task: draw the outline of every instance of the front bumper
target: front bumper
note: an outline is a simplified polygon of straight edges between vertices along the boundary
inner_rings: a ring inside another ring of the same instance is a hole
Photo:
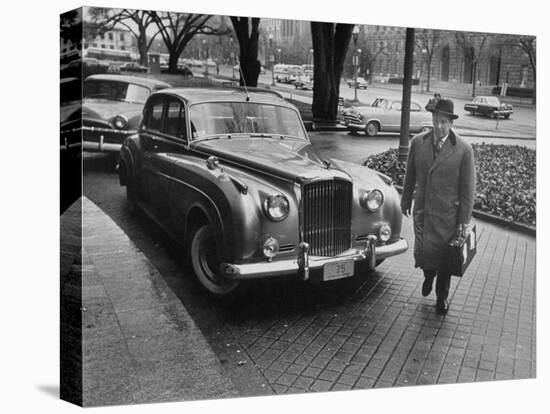
[[[373,234],[366,239],[364,248],[352,248],[336,256],[331,257],[309,256],[308,252],[309,246],[305,243],[301,243],[298,249],[298,257],[294,259],[267,262],[244,264],[240,264],[222,263],[220,267],[221,275],[227,279],[241,280],[274,277],[294,274],[298,274],[303,280],[308,280],[310,272],[316,270],[321,270],[326,264],[335,263],[345,260],[352,260],[355,262],[359,262],[368,260],[370,269],[374,269],[377,261],[399,254],[404,253],[408,248],[408,244],[406,240],[401,238],[396,242],[386,245],[376,246],[377,238]]]
[[[136,133],[136,130],[120,130],[82,125],[83,137],[83,149],[87,151],[104,152],[118,152],[120,149],[122,144],[127,137]]]

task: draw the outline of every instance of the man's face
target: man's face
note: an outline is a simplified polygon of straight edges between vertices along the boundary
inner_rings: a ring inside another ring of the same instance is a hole
[[[449,132],[452,124],[452,120],[447,116],[440,113],[434,112],[432,115],[432,119],[434,134],[437,139],[442,138],[446,136]]]

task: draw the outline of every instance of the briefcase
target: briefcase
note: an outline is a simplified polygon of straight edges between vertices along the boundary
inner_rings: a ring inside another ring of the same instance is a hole
[[[448,264],[451,275],[462,277],[465,273],[468,267],[476,253],[477,249],[476,227],[474,224],[469,230],[468,234],[463,238],[456,236],[448,243]]]

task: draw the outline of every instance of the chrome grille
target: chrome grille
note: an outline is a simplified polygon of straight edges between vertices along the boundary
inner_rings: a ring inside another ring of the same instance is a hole
[[[360,124],[362,123],[361,119],[358,115],[347,113],[344,114],[344,119],[346,123],[351,124]]]
[[[340,180],[331,180],[309,183],[304,186],[302,192],[302,206],[303,240],[310,245],[310,254],[318,256],[334,256],[350,248],[352,197],[352,182]]]

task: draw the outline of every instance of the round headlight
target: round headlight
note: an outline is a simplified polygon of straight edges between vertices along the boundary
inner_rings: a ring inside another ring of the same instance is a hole
[[[363,207],[368,209],[369,211],[373,212],[379,209],[382,204],[384,199],[383,194],[380,190],[375,189],[371,191],[365,192],[362,198],[362,203]]]
[[[127,127],[128,122],[127,118],[121,115],[118,115],[114,118],[113,123],[114,127],[118,129],[123,129]]]
[[[270,259],[274,257],[278,254],[279,250],[279,243],[276,239],[271,237],[264,242],[263,248],[263,252],[264,256]]]
[[[379,240],[383,242],[387,242],[390,238],[392,233],[391,227],[387,224],[385,223],[380,226],[378,234],[379,238]]]
[[[282,195],[273,195],[266,198],[264,205],[264,209],[266,213],[269,218],[275,221],[280,221],[286,218],[289,212],[289,203],[286,197]]]

